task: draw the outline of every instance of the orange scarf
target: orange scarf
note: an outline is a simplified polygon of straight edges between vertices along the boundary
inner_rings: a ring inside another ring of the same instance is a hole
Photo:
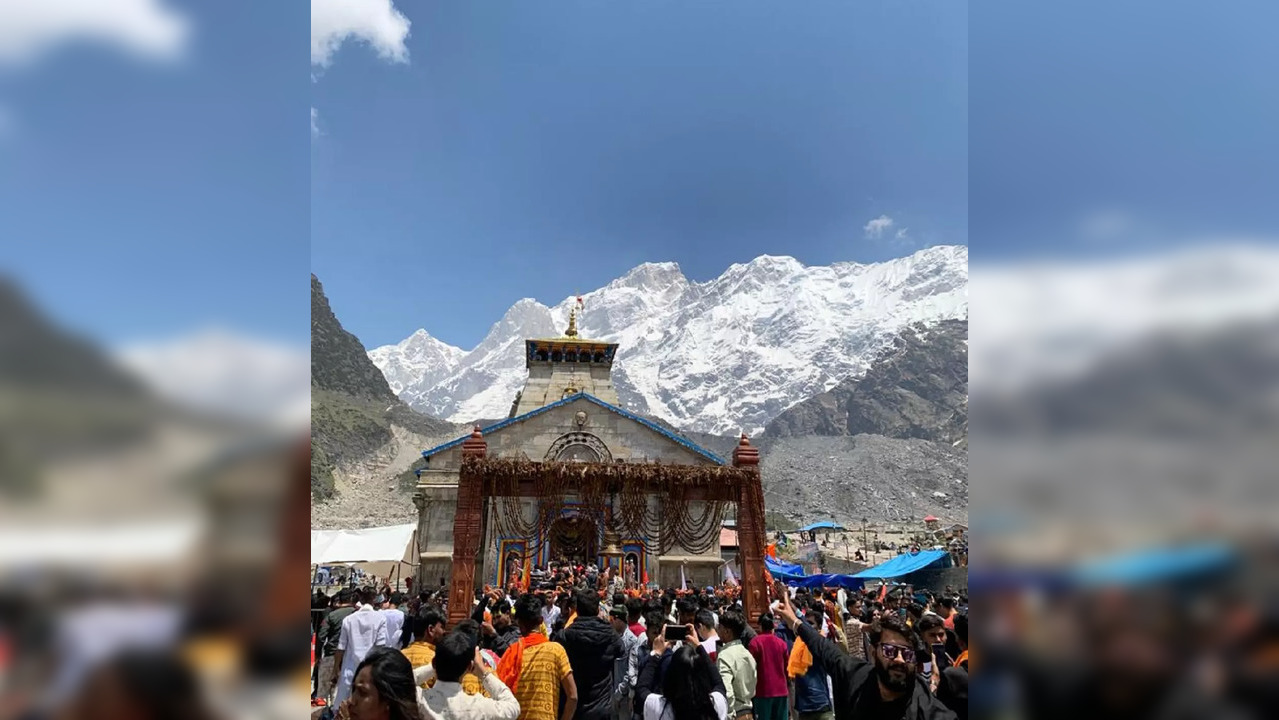
[[[523,668],[524,650],[529,647],[533,647],[549,641],[546,635],[535,632],[521,638],[519,642],[509,647],[500,660],[496,670],[498,677],[514,694]]]
[[[578,616],[576,610],[571,612],[569,617],[565,624],[565,629],[571,626]]]
[[[810,651],[802,640],[796,639],[789,658],[787,668],[787,673],[790,678],[795,678],[804,675],[812,665],[813,661],[813,657]]]

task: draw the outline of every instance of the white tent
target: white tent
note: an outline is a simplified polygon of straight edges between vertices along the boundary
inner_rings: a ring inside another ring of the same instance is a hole
[[[328,565],[353,565],[373,574],[386,578],[398,569],[397,577],[404,577],[416,563],[417,558],[415,537],[416,523],[355,530],[331,530],[311,531],[311,566]]]

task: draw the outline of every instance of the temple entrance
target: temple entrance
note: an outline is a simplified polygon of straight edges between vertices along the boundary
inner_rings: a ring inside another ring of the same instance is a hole
[[[596,561],[599,552],[598,543],[599,530],[596,522],[579,514],[561,518],[552,523],[549,535],[550,545],[550,558],[554,560],[566,559],[574,563],[588,564]]]

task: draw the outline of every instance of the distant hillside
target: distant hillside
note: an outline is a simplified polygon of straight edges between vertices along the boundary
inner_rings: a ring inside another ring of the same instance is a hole
[[[411,410],[392,393],[384,376],[372,363],[359,339],[344,329],[333,312],[319,280],[312,274],[312,342],[311,355],[312,399],[312,493],[318,499],[330,498],[335,492],[334,471],[340,463],[358,461],[382,449],[395,439],[393,425],[418,435],[433,436],[452,431],[452,424],[434,419]]]
[[[88,455],[137,440],[155,426],[154,401],[140,383],[89,342],[64,331],[42,314],[10,278],[0,277],[0,494],[29,495],[40,491],[40,468],[49,458]]]
[[[944,320],[930,325],[916,324],[903,331],[892,344],[875,358],[864,375],[847,379],[828,392],[822,393],[789,408],[766,426],[765,437],[881,435],[890,438],[928,440],[952,445],[967,446],[967,320]]]

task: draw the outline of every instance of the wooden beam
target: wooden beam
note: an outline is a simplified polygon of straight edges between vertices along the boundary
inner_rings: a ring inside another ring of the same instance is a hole
[[[745,480],[738,487],[739,492],[737,528],[739,557],[741,565],[741,575],[743,609],[748,621],[758,629],[758,617],[768,606],[764,564],[765,524],[762,485],[758,470],[759,456],[758,449],[751,446],[744,432],[733,454],[733,466],[750,471],[754,480]]]
[[[474,594],[474,586],[476,557],[481,545],[483,502],[483,478],[470,471],[464,462],[458,485],[457,508],[454,521],[454,547],[448,613],[449,629],[470,616]],[[482,458],[486,455],[487,445],[477,424],[472,434],[462,445],[462,455],[464,459],[469,457]]]

